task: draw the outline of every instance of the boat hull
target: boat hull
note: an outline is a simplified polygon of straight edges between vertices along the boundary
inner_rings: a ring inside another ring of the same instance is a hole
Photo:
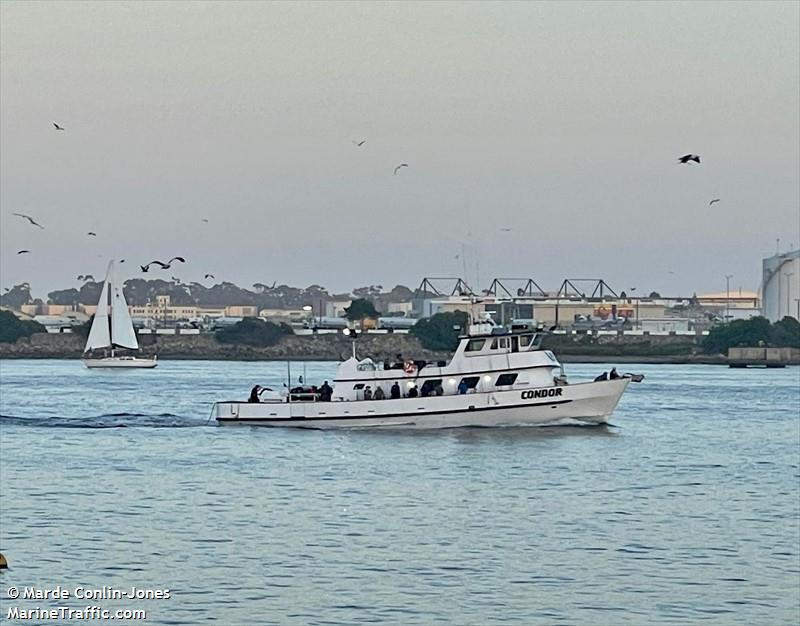
[[[107,368],[144,369],[149,369],[157,366],[157,358],[150,359],[135,357],[107,357],[105,358],[84,358],[83,362],[86,367],[91,369],[102,368]]]
[[[388,400],[376,400],[344,402],[271,402],[267,403],[219,402],[214,405],[212,415],[220,425],[244,425],[325,429],[338,428],[385,428],[434,429],[464,427],[494,427],[567,423],[600,424],[606,423],[630,381],[629,377],[615,380],[591,382],[555,387],[520,389],[510,391]]]

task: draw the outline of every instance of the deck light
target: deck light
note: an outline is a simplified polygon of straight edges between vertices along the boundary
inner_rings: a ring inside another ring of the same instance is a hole
[[[456,379],[452,378],[448,379],[448,384],[453,385],[457,384],[456,383]]]
[[[491,376],[487,375],[484,376],[484,381],[486,382],[490,382],[491,380]]]

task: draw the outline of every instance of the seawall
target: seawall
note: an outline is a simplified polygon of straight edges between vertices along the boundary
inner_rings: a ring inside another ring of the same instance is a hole
[[[284,337],[276,346],[261,348],[238,344],[221,344],[211,335],[160,335],[142,336],[140,340],[143,356],[157,354],[164,359],[251,360],[339,360],[349,357],[352,349],[350,340],[339,334]],[[706,363],[727,364],[727,358],[722,355],[702,355],[693,337],[681,336],[670,336],[588,335],[547,335],[543,347],[553,350],[562,362],[673,363]],[[0,359],[42,358],[80,359],[85,340],[77,335],[40,333],[19,340],[13,344],[0,344]],[[407,358],[442,360],[449,358],[450,353],[425,350],[414,337],[404,334],[364,334],[357,339],[357,352],[360,357],[368,356],[378,361],[395,359],[398,353]]]

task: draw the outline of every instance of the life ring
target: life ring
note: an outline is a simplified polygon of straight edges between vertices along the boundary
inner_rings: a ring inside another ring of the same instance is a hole
[[[405,361],[403,364],[403,371],[407,374],[413,374],[416,370],[416,366],[414,362],[412,361]]]

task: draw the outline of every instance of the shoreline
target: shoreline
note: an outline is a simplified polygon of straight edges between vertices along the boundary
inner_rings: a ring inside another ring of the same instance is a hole
[[[341,362],[352,354],[352,341],[341,335],[303,336],[287,336],[274,345],[267,347],[219,343],[213,335],[185,336],[177,335],[142,340],[140,355],[149,357],[157,354],[160,360],[261,361],[271,362],[301,361],[318,361]],[[728,356],[698,353],[701,347],[691,340],[683,337],[640,338],[606,337],[594,338],[583,336],[568,338],[548,335],[542,347],[552,351],[561,363],[674,364],[729,365]],[[35,359],[82,360],[85,339],[71,334],[51,334],[39,333],[12,343],[0,343],[0,360]],[[423,348],[416,338],[403,334],[386,334],[360,337],[355,345],[359,358],[370,357],[376,362],[396,360],[397,355],[429,361],[450,360],[451,351],[434,351]],[[789,365],[800,365],[800,359],[789,360]]]

